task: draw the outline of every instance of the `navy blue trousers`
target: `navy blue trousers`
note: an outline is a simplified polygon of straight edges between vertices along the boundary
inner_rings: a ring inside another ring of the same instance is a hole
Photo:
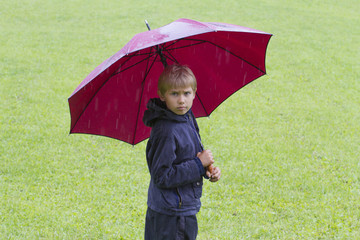
[[[145,232],[145,240],[195,240],[198,232],[198,228],[196,215],[188,216],[174,216],[164,215],[156,212],[148,208],[146,213]]]

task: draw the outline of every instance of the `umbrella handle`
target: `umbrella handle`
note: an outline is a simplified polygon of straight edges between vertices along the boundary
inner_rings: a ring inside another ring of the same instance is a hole
[[[208,166],[207,169],[210,173],[211,175],[212,173],[214,169],[214,168],[213,164],[212,164]]]

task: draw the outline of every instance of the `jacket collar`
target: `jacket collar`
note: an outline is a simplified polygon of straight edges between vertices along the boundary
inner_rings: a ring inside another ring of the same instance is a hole
[[[165,119],[178,122],[187,122],[189,118],[188,116],[187,116],[190,111],[191,113],[191,108],[186,114],[182,115],[178,115],[169,110],[166,106],[165,102],[162,101],[158,98],[151,98],[147,104],[147,110],[145,110],[144,114],[143,121],[146,126],[152,127],[156,121],[161,119]]]

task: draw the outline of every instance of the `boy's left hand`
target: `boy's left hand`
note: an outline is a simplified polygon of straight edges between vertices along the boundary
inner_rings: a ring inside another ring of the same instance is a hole
[[[214,167],[211,172],[208,170],[206,171],[206,175],[208,176],[210,181],[212,182],[216,182],[220,179],[221,175],[221,172],[219,168],[218,167]]]

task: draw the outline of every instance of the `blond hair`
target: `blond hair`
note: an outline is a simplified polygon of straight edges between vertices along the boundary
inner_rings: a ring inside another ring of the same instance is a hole
[[[197,82],[195,76],[189,67],[188,67],[184,65],[175,64],[173,65],[168,65],[161,74],[158,81],[158,90],[159,94],[164,95],[165,95],[166,91],[173,88],[178,88],[191,86],[191,87],[195,93],[197,89]]]

